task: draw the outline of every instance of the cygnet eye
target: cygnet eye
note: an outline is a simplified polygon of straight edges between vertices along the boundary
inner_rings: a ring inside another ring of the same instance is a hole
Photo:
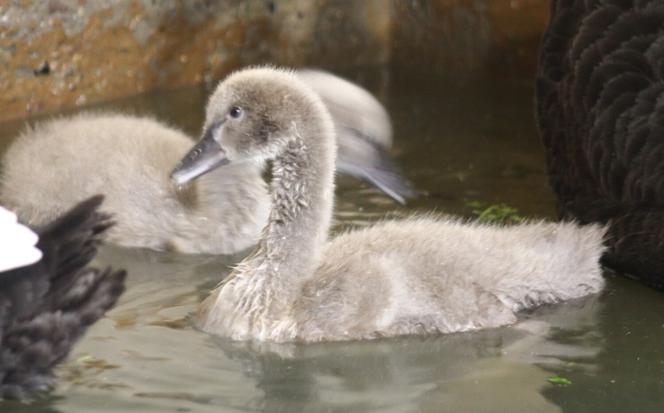
[[[241,107],[234,106],[230,108],[229,112],[229,116],[232,118],[237,119],[241,117],[243,112]]]

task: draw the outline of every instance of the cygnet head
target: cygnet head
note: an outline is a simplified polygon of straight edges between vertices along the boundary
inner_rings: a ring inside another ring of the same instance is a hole
[[[290,71],[266,67],[241,70],[230,75],[220,84],[210,98],[207,106],[203,137],[182,160],[172,172],[171,177],[178,186],[184,184],[222,165],[241,162],[261,162],[276,157],[313,115],[322,114],[332,130],[328,113],[319,97]]]

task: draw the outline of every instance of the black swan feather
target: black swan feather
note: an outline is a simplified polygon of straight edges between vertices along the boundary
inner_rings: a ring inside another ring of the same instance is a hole
[[[619,271],[628,273],[655,287],[664,288],[664,2],[656,0],[552,0],[550,6],[550,20],[542,40],[539,58],[536,91],[538,127],[545,147],[550,182],[557,196],[561,218],[578,220],[583,223],[597,222],[609,224],[609,249],[603,259],[605,264]]]
[[[86,267],[96,253],[101,234],[112,225],[108,216],[97,211],[102,201],[102,196],[96,196],[81,203],[48,225],[36,231],[39,236],[38,248],[43,252],[43,259],[32,265],[0,273],[0,399],[29,399],[37,392],[49,388],[53,382],[52,369],[65,358],[76,341],[90,325],[104,315],[114,304],[124,288],[125,271],[102,270]]]

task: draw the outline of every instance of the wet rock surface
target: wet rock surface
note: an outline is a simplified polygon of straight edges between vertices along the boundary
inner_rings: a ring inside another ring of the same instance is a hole
[[[157,2],[149,0],[56,0],[34,1],[10,0],[0,3],[0,65],[6,69],[0,72],[0,119],[8,119],[131,95],[156,89],[167,89],[204,82],[213,82],[232,70],[245,65],[269,62],[292,66],[315,66],[342,70],[360,66],[379,66],[394,60],[417,66],[434,64],[442,70],[478,70],[493,61],[510,62],[527,71],[532,67],[537,40],[545,22],[547,4],[536,0],[370,0],[359,2],[343,0],[246,0],[166,0]]]

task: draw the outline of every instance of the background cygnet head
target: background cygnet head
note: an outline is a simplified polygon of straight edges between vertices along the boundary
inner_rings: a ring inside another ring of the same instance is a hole
[[[301,136],[314,118],[318,118],[321,129],[316,133],[333,135],[334,128],[329,113],[318,95],[289,71],[269,68],[255,68],[233,73],[221,83],[211,97],[207,106],[203,137],[175,168],[171,175],[176,184],[183,185],[199,176],[224,164],[246,162],[262,163],[277,156],[294,136]]]

